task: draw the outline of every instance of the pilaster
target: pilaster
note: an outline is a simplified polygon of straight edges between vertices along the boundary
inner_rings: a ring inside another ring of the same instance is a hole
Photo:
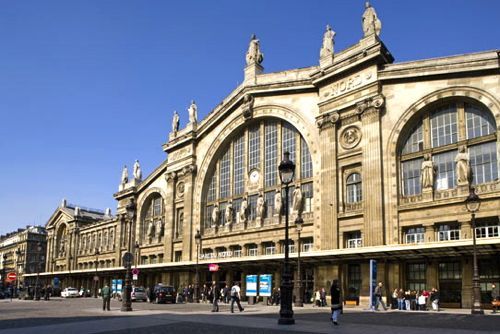
[[[358,103],[357,110],[361,117],[364,138],[363,143],[363,170],[366,172],[362,176],[363,183],[364,204],[363,208],[364,214],[364,238],[363,242],[365,246],[383,245],[385,238],[383,219],[384,210],[383,205],[383,190],[381,140],[381,127],[380,123],[381,113],[381,109],[384,103],[384,99],[381,94]]]
[[[165,222],[164,249],[164,262],[173,262],[173,247],[172,242],[174,238],[175,228],[175,188],[177,180],[177,172],[171,172],[165,175],[165,177],[167,182],[165,204]]]
[[[184,185],[184,224],[183,231],[182,254],[182,261],[189,261],[196,257],[196,247],[194,243],[194,234],[196,233],[196,229],[200,229],[199,223],[199,219],[196,219],[193,214],[193,207],[194,185],[196,170],[196,165],[188,165],[182,169],[182,173],[179,173],[179,177],[183,177]]]

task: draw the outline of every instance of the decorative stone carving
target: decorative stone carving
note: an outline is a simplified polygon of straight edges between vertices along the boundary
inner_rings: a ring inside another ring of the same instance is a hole
[[[385,101],[383,95],[379,94],[379,95],[369,98],[363,101],[358,103],[356,106],[357,109],[357,113],[360,115],[364,113],[371,108],[376,110],[380,109],[383,105]]]
[[[192,124],[196,124],[197,122],[197,106],[194,100],[193,101],[192,99],[191,104],[188,109],[189,118],[189,122]]]
[[[253,34],[250,41],[248,50],[246,56],[246,61],[247,65],[257,64],[261,64],[265,56],[261,53],[260,48],[260,41],[257,39],[255,34]]]
[[[176,188],[177,191],[176,192],[178,197],[181,198],[184,196],[185,187],[185,183],[183,182],[178,182]]]
[[[275,214],[277,215],[281,215],[282,205],[282,198],[280,189],[277,189],[274,198],[274,206]]]
[[[157,220],[155,223],[155,228],[157,232],[156,236],[157,238],[157,242],[161,242],[161,239],[164,233],[164,225],[162,220]]]
[[[254,97],[252,95],[248,94],[244,96],[242,106],[242,113],[245,120],[248,120],[252,118],[253,112]]]
[[[174,113],[172,121],[172,132],[176,135],[179,129],[180,121],[179,115],[178,115],[177,111],[174,111]]]
[[[155,227],[153,221],[149,221],[147,228],[147,235],[149,243],[151,243],[153,238],[155,234]]]
[[[135,160],[134,166],[133,169],[133,175],[135,180],[138,181],[142,181],[142,173],[140,165],[138,160]]]
[[[469,155],[466,151],[466,147],[463,145],[459,147],[459,152],[455,158],[457,175],[457,181],[458,185],[463,185],[468,183],[471,179],[471,170],[469,164]]]
[[[322,130],[323,129],[334,125],[338,122],[339,118],[340,118],[338,113],[336,112],[329,112],[331,113],[321,115],[317,118],[316,123],[317,127]]]
[[[422,183],[422,188],[432,188],[434,183],[434,167],[433,162],[429,154],[425,154],[424,156],[424,160],[421,167]]]
[[[298,183],[295,187],[295,188],[292,194],[292,213],[298,216],[300,216],[302,212],[302,200],[303,198],[300,183]]]
[[[212,222],[212,226],[217,226],[219,222],[219,208],[217,204],[215,204],[213,209],[212,210],[212,216],[211,214]]]
[[[124,167],[122,171],[121,182],[122,185],[124,185],[128,183],[128,170],[126,165],[124,165]]]
[[[246,223],[247,219],[248,202],[246,197],[244,197],[241,204],[239,214],[239,223]]]
[[[381,27],[382,26],[381,22],[378,18],[375,10],[368,1],[365,4],[365,10],[362,16],[362,25],[364,37],[374,34],[378,36],[380,35]]]
[[[175,172],[168,172],[170,173],[166,173],[165,176],[166,181],[169,182],[175,181],[177,178],[177,173]]]
[[[265,203],[262,194],[259,194],[256,204],[256,218],[257,222],[261,223],[262,222],[264,218],[265,208]]]
[[[321,58],[331,56],[335,55],[334,54],[334,38],[336,34],[331,28],[329,24],[328,26],[327,24],[325,33],[324,33],[322,46],[320,52],[320,56]]]
[[[230,200],[227,205],[225,209],[225,219],[226,225],[230,225],[232,224],[233,216],[233,212],[232,201]]]
[[[359,143],[361,139],[361,132],[359,128],[355,126],[350,126],[343,130],[343,131],[340,136],[340,142],[341,146],[345,149],[351,149],[357,146]]]

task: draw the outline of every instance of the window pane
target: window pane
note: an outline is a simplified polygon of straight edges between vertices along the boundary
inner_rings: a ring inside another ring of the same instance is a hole
[[[294,128],[288,123],[284,123],[282,129],[282,151],[283,153],[287,151],[291,153],[289,159],[294,162],[296,162],[295,155],[296,147],[296,143],[295,139],[296,133]]]
[[[256,216],[256,207],[258,195],[253,195],[248,197],[248,221],[251,221],[255,220]]]
[[[234,142],[234,177],[234,195],[241,195],[244,191],[244,135],[239,136]]]
[[[301,177],[302,179],[307,178],[309,178],[313,176],[312,160],[308,146],[304,139],[301,136]]]
[[[403,154],[417,152],[423,149],[423,139],[422,122],[420,121],[418,125],[414,128],[412,129],[411,133],[406,142],[403,148],[402,153]]]
[[[471,167],[473,174],[473,184],[479,184],[489,182],[498,179],[498,168],[497,157],[496,142],[490,142],[484,144],[473,146],[469,148],[470,162]]]
[[[214,171],[210,180],[207,197],[207,200],[208,202],[213,201],[216,199],[216,185],[217,179],[215,171]]]
[[[229,196],[230,194],[230,153],[229,148],[225,153],[220,162],[220,184],[219,197],[221,198],[225,198]]]
[[[277,126],[276,122],[271,122],[265,125],[265,187],[276,185],[277,181]]]
[[[454,160],[457,154],[456,150],[448,152],[439,154],[433,156],[433,161],[436,168],[436,177],[435,188],[438,190],[450,189],[456,187],[455,166],[455,162]]]
[[[311,182],[301,185],[302,194],[303,198],[303,212],[312,212],[313,192],[313,183]]]
[[[274,213],[274,200],[275,192],[273,191],[269,191],[271,192],[266,192],[264,196],[265,204],[265,213],[266,211],[265,217],[268,218],[272,217]]]
[[[409,196],[416,195],[421,193],[421,185],[420,181],[421,175],[421,167],[423,160],[422,158],[418,159],[406,161],[402,163],[403,193],[405,196]]]
[[[467,139],[470,139],[474,138],[488,135],[495,132],[495,122],[493,118],[490,113],[481,110],[475,106],[467,104],[466,103],[465,107],[467,130]]]
[[[431,121],[432,143],[432,147],[437,147],[457,142],[457,114],[455,105],[449,105],[439,109],[431,115],[430,119]]]
[[[347,179],[347,187],[346,191],[347,195],[347,203],[356,203],[362,201],[362,190],[361,175],[358,173],[352,173]]]
[[[256,126],[249,129],[249,171],[255,168],[259,168],[260,162],[260,130],[259,126]]]

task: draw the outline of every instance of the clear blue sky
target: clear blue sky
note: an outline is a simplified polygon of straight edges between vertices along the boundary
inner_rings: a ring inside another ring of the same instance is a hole
[[[112,196],[117,190],[123,164],[130,166],[139,158],[145,177],[166,158],[161,148],[170,130],[173,110],[180,111],[181,127],[187,122],[187,108],[191,99],[196,99],[201,119],[242,81],[245,54],[251,34],[256,33],[261,42],[266,73],[317,64],[324,28],[328,22],[336,32],[336,52],[358,42],[362,35],[361,21],[365,1],[305,1],[197,1],[110,0],[62,1],[17,1],[0,0],[0,235],[30,224],[45,224],[62,199],[85,206],[116,211],[116,204]],[[405,1],[373,0],[373,4],[382,22],[381,37],[398,62],[495,49],[500,47],[500,0],[431,0]]]

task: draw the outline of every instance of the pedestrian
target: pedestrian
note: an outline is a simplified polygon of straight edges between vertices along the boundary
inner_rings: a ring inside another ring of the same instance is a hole
[[[405,309],[406,311],[410,311],[411,309],[411,291],[409,290],[408,289],[405,293],[404,297],[405,305]]]
[[[313,307],[316,306],[316,307],[320,307],[321,303],[321,296],[320,291],[319,289],[315,291],[314,303]]]
[[[206,303],[207,299],[207,290],[208,292],[206,284],[204,284],[202,289],[201,292],[201,299],[202,303]]]
[[[387,310],[387,308],[382,298],[383,292],[383,283],[381,282],[379,282],[374,291],[375,300],[375,304],[374,307],[375,311],[378,311],[378,306],[380,303],[386,312]]]
[[[216,283],[216,281],[213,281],[212,284],[211,291],[212,293],[211,298],[213,298],[213,303],[212,312],[219,312],[219,304],[218,306],[220,295],[220,291],[217,286]]]
[[[417,293],[417,310],[421,311],[425,311],[426,309],[426,298],[424,294],[425,290],[421,292],[419,290]]]
[[[321,307],[327,306],[326,297],[326,292],[324,288],[321,288],[320,293],[320,303]]]
[[[403,289],[399,289],[397,292],[397,298],[398,310],[403,310],[404,308],[404,303],[405,299],[404,297],[404,293]]]
[[[436,288],[432,288],[431,292],[430,297],[432,308],[435,311],[439,311],[439,292]]]
[[[398,307],[398,303],[397,298],[398,294],[398,290],[397,288],[392,292],[391,297],[391,309],[397,309]]]
[[[500,306],[500,298],[499,291],[496,285],[494,284],[492,284],[491,297],[492,309],[492,313],[496,313],[498,310]]]
[[[236,281],[231,289],[231,300],[232,298],[231,305],[231,313],[234,313],[234,303],[236,302],[240,312],[244,311],[244,309],[241,305],[240,300],[241,296],[240,295],[240,287],[238,281],[237,283]]]
[[[412,290],[410,294],[410,309],[413,310],[417,310],[417,292],[414,290]]]
[[[333,280],[333,282],[330,290],[331,298],[331,308],[332,312],[331,316],[331,320],[334,325],[338,325],[338,318],[341,312],[342,307],[341,296],[341,292],[338,284],[338,280]]]
[[[225,302],[223,303],[228,304],[230,300],[230,289],[227,284],[226,284],[224,288],[223,289],[223,296],[222,294],[224,301]]]
[[[110,304],[111,294],[111,290],[107,284],[105,284],[105,286],[101,289],[101,293],[103,302],[103,311],[108,310],[106,311],[110,311]]]
[[[149,289],[148,294],[148,298],[150,303],[153,303],[154,302],[156,298],[155,287],[153,286],[152,285]]]

